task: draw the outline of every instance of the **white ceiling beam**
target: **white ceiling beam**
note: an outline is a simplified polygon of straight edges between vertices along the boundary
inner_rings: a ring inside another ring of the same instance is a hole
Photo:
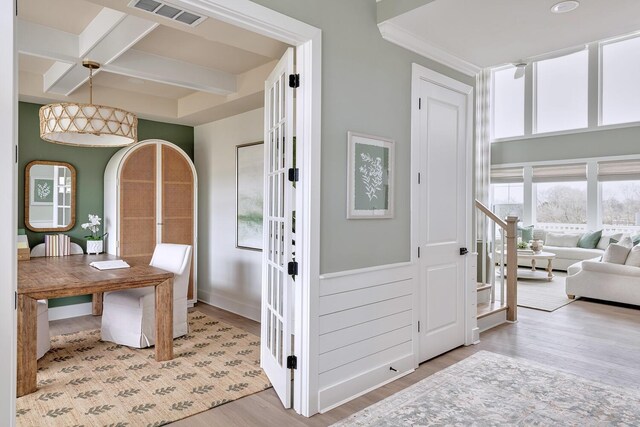
[[[236,79],[235,75],[221,71],[215,70],[184,62],[131,49],[112,62],[103,67],[104,71],[136,78],[154,81],[219,95],[227,95],[236,92]]]
[[[103,35],[93,48],[88,51],[83,57],[97,62],[103,65],[111,63],[134,45],[151,31],[159,25],[157,23],[139,18],[134,16],[127,16],[118,23],[110,28],[107,33]],[[77,62],[69,72],[56,81],[52,86],[44,88],[45,92],[51,92],[68,96],[76,90],[88,80],[88,73],[81,63],[82,58],[78,58]],[[101,24],[104,31],[106,27]]]
[[[104,7],[87,26],[78,37],[78,57],[82,58],[87,54],[126,17],[125,13]]]
[[[41,25],[18,19],[17,34],[18,51],[23,54],[70,63],[76,62],[78,58],[78,38],[76,35]]]

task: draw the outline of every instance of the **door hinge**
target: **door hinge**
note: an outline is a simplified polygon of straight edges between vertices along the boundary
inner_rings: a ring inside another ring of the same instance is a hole
[[[418,332],[420,332],[420,321],[416,322],[418,323],[417,326]]]
[[[299,168],[289,168],[288,173],[288,180],[292,182],[298,182],[299,180]]]
[[[297,369],[297,357],[294,355],[291,355],[287,357],[286,363],[287,369]]]
[[[419,98],[419,109],[421,109],[421,98]]]
[[[417,255],[419,259],[420,257],[420,252],[421,254],[420,249],[420,247],[418,247],[417,250]]]
[[[18,161],[18,145],[15,145],[15,162],[17,165]]]
[[[294,88],[298,88],[300,85],[300,75],[298,74],[290,74],[289,77],[289,87]]]
[[[298,275],[298,263],[294,261],[290,262],[289,261],[287,268],[288,274],[294,276]]]
[[[18,298],[18,296],[17,291],[14,291],[14,310],[17,310]]]
[[[422,183],[421,182],[421,175],[422,174],[418,173],[418,184]]]

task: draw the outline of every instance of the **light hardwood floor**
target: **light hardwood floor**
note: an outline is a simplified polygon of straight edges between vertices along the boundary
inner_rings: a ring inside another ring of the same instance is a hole
[[[640,308],[625,307],[586,300],[579,300],[551,313],[523,308],[518,309],[519,322],[515,324],[505,324],[484,333],[478,345],[456,349],[422,364],[415,372],[326,413],[309,418],[302,417],[289,410],[284,410],[272,389],[237,400],[172,424],[179,427],[256,426],[325,426],[344,418],[419,381],[424,378],[461,360],[480,350],[485,350],[539,362],[583,377],[610,384],[640,389]],[[199,302],[196,309],[254,334],[259,334],[259,323]],[[55,335],[79,330],[99,328],[99,317],[88,316],[51,322],[51,334]]]

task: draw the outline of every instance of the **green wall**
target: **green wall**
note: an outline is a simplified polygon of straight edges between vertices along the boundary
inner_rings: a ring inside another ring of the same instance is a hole
[[[88,234],[79,226],[88,219],[88,213],[97,213],[103,218],[103,179],[105,167],[112,156],[120,148],[73,147],[50,143],[39,139],[39,120],[38,111],[41,105],[19,102],[19,127],[18,228],[26,228],[24,221],[24,173],[26,165],[33,160],[54,160],[68,162],[77,169],[76,226],[66,234],[71,236],[73,242],[85,247],[84,237]],[[164,139],[181,147],[193,159],[193,127],[171,124],[139,119],[138,136],[139,141],[147,139]],[[50,307],[86,302],[90,301],[90,296],[57,299],[49,302]],[[44,233],[37,233],[26,230],[31,248],[44,241]]]
[[[501,142],[492,144],[491,151],[491,164],[504,164],[556,160],[563,160],[624,155],[640,154],[640,126],[577,133],[562,135]]]
[[[410,260],[410,201],[411,67],[414,62],[473,86],[476,80],[386,41],[381,36],[377,26],[377,6],[374,0],[253,0],[255,2],[322,29],[322,111],[321,248],[320,267],[322,274]],[[372,220],[346,220],[346,206],[347,134],[349,130],[390,138],[396,140],[396,167],[395,218]]]

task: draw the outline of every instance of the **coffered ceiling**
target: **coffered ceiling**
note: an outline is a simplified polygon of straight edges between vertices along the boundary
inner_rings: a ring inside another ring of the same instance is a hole
[[[94,103],[115,106],[133,111],[143,118],[192,125],[198,125],[261,107],[265,80],[287,47],[282,43],[211,18],[202,19],[195,25],[189,25],[130,6],[131,0],[18,0],[19,91],[21,100],[44,103],[54,101],[88,102],[88,70],[81,66],[83,58],[101,63],[101,68],[94,76]],[[145,4],[156,4],[155,0],[144,0]]]

